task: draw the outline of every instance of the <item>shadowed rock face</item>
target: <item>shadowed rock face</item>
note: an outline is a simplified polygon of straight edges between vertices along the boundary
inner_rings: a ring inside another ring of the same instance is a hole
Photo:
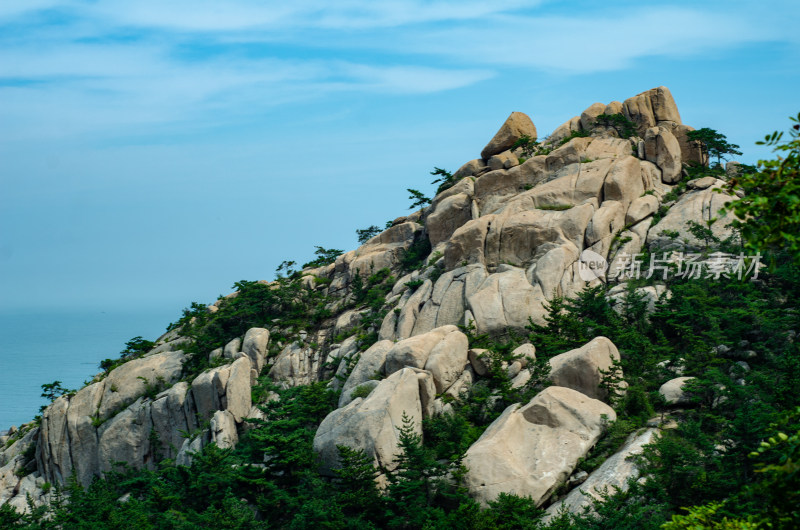
[[[601,500],[605,492],[618,488],[622,491],[627,491],[629,479],[638,477],[639,470],[633,457],[642,454],[644,446],[654,442],[659,429],[650,428],[640,433],[631,434],[621,449],[610,457],[581,484],[573,489],[566,497],[548,507],[544,521],[547,521],[564,509],[574,514],[582,513],[585,507],[591,507],[594,501]]]

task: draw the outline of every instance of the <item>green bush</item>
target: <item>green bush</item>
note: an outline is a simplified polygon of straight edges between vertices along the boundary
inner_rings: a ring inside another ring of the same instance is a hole
[[[594,123],[597,126],[601,126],[611,128],[616,131],[619,137],[623,139],[627,139],[637,134],[637,125],[622,114],[618,113],[609,115],[601,114],[595,118]]]

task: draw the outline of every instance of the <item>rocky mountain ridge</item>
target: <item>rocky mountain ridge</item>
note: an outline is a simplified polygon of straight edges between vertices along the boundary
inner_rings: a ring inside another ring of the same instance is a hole
[[[483,350],[471,347],[464,327],[492,336],[524,332],[530,322],[543,324],[548,302],[602,283],[625,283],[629,257],[644,252],[701,249],[707,244],[686,226],[691,222],[707,227],[719,241],[734,236],[724,218],[712,223],[721,207],[735,197],[723,189],[724,181],[714,178],[696,179],[678,193],[687,163],[706,163],[701,147],[690,141],[670,91],[661,86],[620,102],[596,103],[562,125],[541,143],[531,118],[514,111],[477,158],[453,172],[451,186],[441,190],[424,209],[395,220],[389,228],[328,264],[301,270],[295,276],[303,288],[325,298],[325,316],[310,330],[273,321],[227,338],[223,347],[200,353],[188,351],[193,339],[182,335],[190,321],[160,337],[154,349],[99,376],[88,386],[54,400],[40,419],[0,438],[0,500],[22,510],[47,501],[51,485],[63,483],[73,474],[85,486],[120,462],[151,470],[164,457],[189,465],[193,452],[212,442],[223,448],[233,446],[248,427],[247,418],[263,417],[251,393],[261,376],[288,387],[328,380],[341,391],[339,406],[321,422],[313,443],[325,470],[338,466],[338,444],[364,450],[375,464],[389,469],[398,452],[398,430],[409,417],[420,435],[422,419],[448,413],[448,404],[488,374]],[[615,345],[599,336],[582,347],[548,359],[550,385],[528,402],[509,406],[465,453],[466,483],[472,496],[485,504],[504,492],[528,496],[545,507],[557,489],[577,481],[571,474],[616,416],[602,379],[620,357]],[[632,436],[623,449],[550,508],[579,509],[603,486],[624,484],[637,470],[624,456],[635,453],[658,432],[659,424]],[[537,353],[531,345],[522,345],[514,362],[504,367],[514,386],[530,385]],[[384,269],[392,280],[377,310],[361,302],[362,284]],[[588,249],[602,257],[608,266],[587,283],[581,256]],[[679,405],[682,380],[663,391],[665,396]],[[210,315],[223,311],[236,292],[206,308]],[[191,357],[202,354],[206,368],[198,373],[189,367]],[[646,287],[641,292],[654,301],[662,292]],[[411,271],[409,254],[421,255]],[[620,132],[620,123],[632,129]]]

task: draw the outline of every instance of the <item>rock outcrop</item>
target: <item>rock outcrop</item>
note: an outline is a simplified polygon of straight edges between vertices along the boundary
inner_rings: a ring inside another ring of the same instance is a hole
[[[313,442],[327,473],[338,465],[338,445],[364,450],[376,464],[390,469],[397,455],[399,430],[406,416],[420,435],[422,419],[453,410],[447,402],[465,395],[476,382],[489,375],[484,350],[472,349],[461,327],[496,338],[526,332],[530,322],[544,325],[549,303],[556,297],[572,297],[588,286],[617,283],[607,293],[618,309],[634,266],[629,259],[646,250],[662,258],[664,252],[706,249],[709,242],[692,234],[691,223],[711,228],[712,239],[727,239],[732,233],[719,209],[735,197],[723,189],[724,181],[709,177],[681,184],[686,162],[704,162],[699,146],[690,141],[671,93],[660,86],[620,102],[595,103],[556,129],[541,145],[513,148],[522,137],[537,138],[537,130],[529,116],[514,111],[477,157],[460,167],[426,207],[387,224],[388,228],[327,264],[306,268],[296,276],[305,292],[321,294],[314,326],[267,318],[241,336],[226,337],[202,356],[211,368],[189,372],[185,348],[192,340],[174,329],[159,339],[151,351],[100,376],[74,394],[58,397],[44,412],[40,426],[29,425],[22,437],[10,432],[0,438],[8,446],[0,452],[0,498],[21,507],[25,493],[44,503],[43,483],[63,483],[73,472],[84,486],[120,461],[139,468],[153,468],[161,458],[174,458],[180,465],[190,465],[193,453],[212,442],[223,448],[235,446],[250,417],[261,415],[250,390],[263,373],[279,386],[289,387],[329,380],[329,388],[341,391],[338,407],[323,420]],[[467,487],[484,505],[504,492],[530,496],[541,506],[564,481],[614,418],[603,380],[621,354],[606,337],[597,337],[583,346],[549,359],[551,385],[528,403],[512,404],[467,451]],[[625,457],[642,449],[651,430],[634,439],[558,504],[574,511],[587,503],[604,486],[623,486],[637,471]],[[531,344],[514,351],[520,358],[503,366],[513,389],[528,384],[536,352]],[[661,386],[665,402],[675,406],[689,403],[680,377]],[[635,131],[625,139],[602,116],[626,117]],[[665,286],[641,287],[651,313]],[[239,293],[232,293],[208,306],[209,314],[219,314]],[[378,273],[387,284],[364,286]],[[588,258],[602,265],[586,276]],[[263,281],[271,289],[281,285]]]
[[[186,355],[181,351],[162,351],[158,348],[143,357],[129,361],[112,370],[102,379],[85,387],[72,396],[61,396],[45,410],[36,443],[36,466],[43,481],[62,484],[73,472],[82,484],[88,485],[92,479],[112,469],[115,462],[123,462],[137,468],[153,468],[161,458],[180,458],[185,464],[190,461],[188,451],[198,449],[210,441],[227,440],[226,444],[233,445],[237,439],[236,426],[241,424],[251,410],[251,385],[260,365],[264,367],[269,334],[265,329],[253,328],[241,339],[230,341],[222,358],[233,362],[207,371],[188,381],[179,381],[183,374]],[[207,431],[202,430],[204,420],[211,423]],[[201,431],[190,439],[184,436]]]

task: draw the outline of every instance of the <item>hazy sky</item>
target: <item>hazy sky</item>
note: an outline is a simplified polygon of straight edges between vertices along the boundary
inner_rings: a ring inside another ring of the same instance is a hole
[[[407,187],[431,191],[429,172],[435,165],[453,170],[477,155],[511,111],[528,112],[543,136],[596,101],[622,100],[659,84],[670,87],[686,124],[717,128],[741,146],[749,163],[768,153],[754,149],[753,142],[776,128],[784,129],[800,108],[800,2],[697,2],[355,1],[94,1],[4,0],[0,5],[0,300],[8,307],[174,307],[176,314],[193,300],[210,302],[239,279],[269,279],[283,259],[309,260],[315,245],[347,249],[356,247],[355,229],[385,222],[408,212]]]

